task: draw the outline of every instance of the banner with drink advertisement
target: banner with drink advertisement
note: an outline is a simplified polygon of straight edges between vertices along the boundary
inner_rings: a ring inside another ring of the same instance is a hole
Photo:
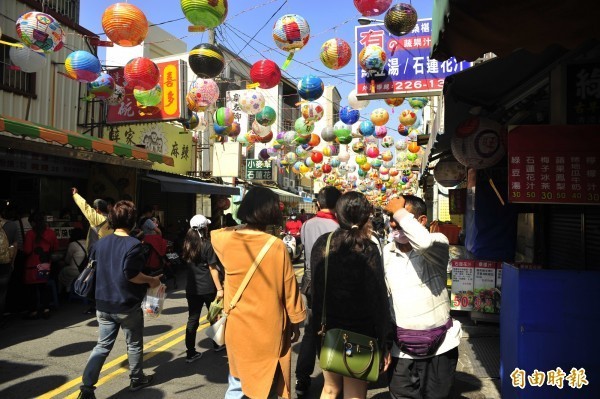
[[[133,87],[128,86],[124,86],[123,68],[119,68],[113,69],[108,72],[115,80],[116,84],[125,88],[125,93],[123,101],[118,105],[108,107],[107,124],[124,124],[142,122],[149,122],[179,120],[185,118],[187,108],[184,101],[186,76],[181,76],[186,74],[186,69],[185,62],[181,60],[174,60],[172,61],[160,62],[156,63],[160,71],[160,79],[159,84],[162,90],[162,97],[161,101],[158,105],[145,107],[138,103],[135,98],[133,92]]]

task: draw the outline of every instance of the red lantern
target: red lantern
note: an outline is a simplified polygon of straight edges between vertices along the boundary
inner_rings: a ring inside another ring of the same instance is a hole
[[[321,163],[323,160],[323,155],[322,153],[317,151],[313,151],[311,155],[311,160],[316,164]]]
[[[278,65],[274,62],[270,60],[264,59],[266,60],[260,60],[253,64],[250,71],[250,76],[252,81],[260,84],[260,88],[264,89],[268,89],[274,87],[278,85],[281,79],[281,71]]]
[[[324,174],[327,174],[331,172],[332,170],[332,166],[329,164],[324,164],[321,169]]]
[[[159,69],[155,63],[147,58],[139,57],[131,60],[127,63],[124,69],[124,77],[127,87],[136,88],[144,90],[149,90],[154,88],[159,83],[160,75]]]

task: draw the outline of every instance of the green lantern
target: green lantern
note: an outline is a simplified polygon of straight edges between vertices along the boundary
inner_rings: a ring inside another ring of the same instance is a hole
[[[133,92],[135,98],[138,103],[146,107],[150,107],[158,105],[162,99],[162,89],[160,85],[156,85],[153,89],[147,90],[142,90],[134,89]]]
[[[182,11],[188,21],[195,26],[199,28],[193,30],[200,30],[211,29],[216,27],[223,23],[226,18],[228,10],[228,4],[227,0],[182,0],[180,1]]]
[[[276,113],[274,109],[272,107],[268,106],[264,106],[264,107],[260,112],[255,115],[256,120],[260,125],[264,126],[268,126],[272,125],[275,121],[276,117]]]

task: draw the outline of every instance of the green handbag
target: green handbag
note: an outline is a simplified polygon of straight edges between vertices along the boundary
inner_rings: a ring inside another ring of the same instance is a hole
[[[377,382],[379,375],[380,353],[376,339],[368,336],[341,329],[336,329],[326,330],[326,316],[325,295],[324,295],[321,325],[322,345],[320,353],[320,366],[322,370],[333,372],[349,377],[372,382]],[[327,240],[325,258],[325,294],[326,292],[329,250],[331,240],[333,233],[330,233]]]

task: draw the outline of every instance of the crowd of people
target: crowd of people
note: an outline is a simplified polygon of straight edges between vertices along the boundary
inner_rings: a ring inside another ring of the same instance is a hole
[[[395,197],[382,209],[375,210],[365,196],[357,192],[342,193],[333,187],[325,187],[317,196],[318,212],[312,217],[293,215],[284,224],[278,196],[268,188],[254,187],[247,192],[236,214],[243,224],[209,230],[210,220],[202,214],[192,217],[182,247],[182,258],[186,266],[188,317],[185,340],[186,362],[191,363],[203,357],[196,347],[196,335],[202,311],[216,300],[222,300],[227,317],[226,346],[213,345],[216,351],[226,349],[229,363],[229,385],[225,399],[291,397],[293,384],[298,397],[306,397],[327,330],[342,329],[373,338],[380,362],[372,366],[386,376],[391,398],[447,398],[451,396],[462,326],[450,317],[449,297],[446,288],[446,267],[449,257],[449,245],[446,236],[428,231],[425,201],[409,195]],[[98,265],[93,309],[99,322],[99,337],[83,372],[79,398],[92,399],[100,371],[120,329],[124,330],[130,369],[130,390],[135,391],[152,383],[152,376],[143,373],[143,318],[141,304],[148,287],[158,287],[162,276],[147,272],[142,237],[162,234],[149,209],[143,209],[139,215],[133,202],[124,200],[114,204],[98,199],[90,206],[73,187],[73,198],[90,225],[87,237],[82,229],[74,229],[58,279],[60,286],[68,292],[87,258],[95,259]],[[25,260],[24,280],[31,292],[28,318],[48,317],[50,311],[46,280],[50,270],[50,259],[57,246],[56,236],[41,214],[33,214],[28,218],[29,230],[22,235],[22,223],[10,220],[4,212],[0,224],[5,236],[0,235],[0,250],[4,240],[10,247],[20,249]],[[324,382],[320,398],[366,398],[368,385],[366,378],[323,369]],[[272,225],[282,226],[304,244],[304,276],[298,286],[289,253],[283,242],[267,232]],[[0,265],[0,308],[4,304],[7,278],[18,253],[11,250],[10,261]],[[306,327],[299,347],[294,384],[292,379],[291,346],[299,339],[301,323]]]

